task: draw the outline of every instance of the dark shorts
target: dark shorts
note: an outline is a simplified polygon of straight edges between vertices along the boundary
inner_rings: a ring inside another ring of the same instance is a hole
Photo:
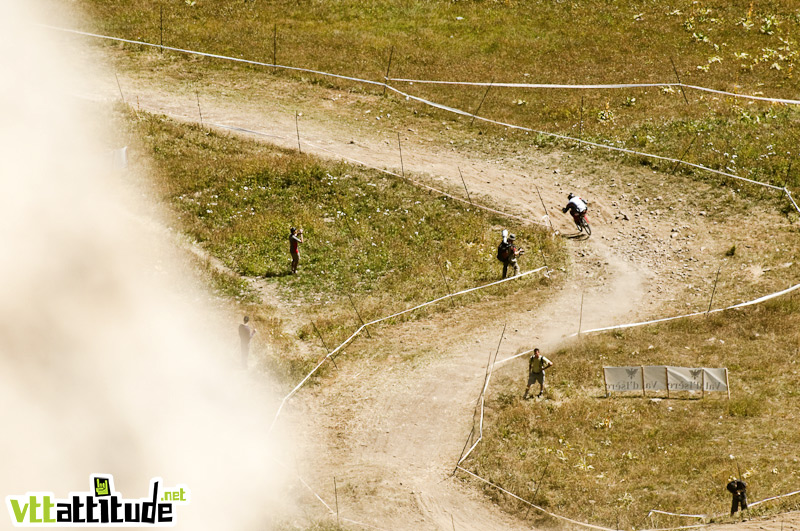
[[[530,372],[528,380],[527,385],[530,386],[537,382],[541,385],[544,385],[544,371],[536,373],[537,372]]]

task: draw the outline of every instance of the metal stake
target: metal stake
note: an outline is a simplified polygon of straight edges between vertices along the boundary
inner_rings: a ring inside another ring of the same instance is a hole
[[[466,193],[471,206],[473,206],[472,203],[470,195],[463,177],[463,175],[459,167],[458,166],[458,170]]]
[[[387,94],[386,93],[387,88],[389,79],[388,78],[392,61],[394,46],[392,45],[391,49],[385,76],[384,75],[384,80],[383,95]]]
[[[298,145],[298,152],[302,154],[299,131],[299,116],[298,111],[296,111],[295,116],[296,125],[296,129]]]
[[[339,526],[340,525],[339,520],[339,513],[338,494],[338,490],[335,475],[333,479],[334,479],[335,496],[336,504],[337,522],[337,526]]]
[[[472,127],[474,121],[477,114],[480,110],[489,92],[494,81],[495,80],[492,80],[487,88],[487,89],[482,98],[479,105],[474,113],[473,112],[472,118],[470,123],[470,127]]]
[[[582,325],[582,314],[584,298],[584,293],[586,292],[582,292],[581,297],[580,314],[579,319],[579,323],[578,336],[580,336]]]
[[[683,87],[683,84],[680,78],[676,67],[674,62],[672,58],[670,58],[670,61],[675,74],[679,84],[680,89],[686,104],[688,105],[689,103]]]
[[[360,315],[357,308],[354,303],[350,294],[348,292],[348,297],[362,325],[367,333],[368,337],[371,338],[369,331]]]
[[[683,160],[683,159],[687,154],[698,137],[699,136],[695,136],[687,147],[678,159],[678,160],[674,165],[672,170],[671,171],[671,175],[675,175],[674,174],[678,166]]]
[[[440,258],[437,262],[447,290],[450,297],[450,302],[454,309],[455,305],[452,298],[452,293],[449,287],[449,284],[446,277],[443,269],[441,263]]]
[[[201,126],[201,130],[204,126],[203,121],[202,111],[201,110],[199,98],[199,93],[200,92],[196,91],[196,97],[198,109],[200,120]]]
[[[400,132],[398,130],[397,134],[398,140],[398,144],[400,156],[401,166],[401,173],[403,177],[404,179],[405,177],[404,170],[404,166],[402,152],[401,140],[400,136]]]
[[[160,6],[160,51],[163,55],[163,6]]]
[[[273,33],[273,57],[272,64],[274,65],[278,64],[276,62],[277,38],[277,24],[274,24]]]
[[[544,210],[552,231],[555,232],[555,230],[545,204],[542,197],[537,185],[535,185],[535,187],[539,196]]]
[[[716,291],[717,283],[719,276],[721,268],[721,265],[720,265],[717,272],[712,291],[711,297],[708,308],[706,313],[706,317],[709,313],[712,305],[715,292]]]
[[[123,104],[127,103],[125,101],[125,100],[121,87],[118,77],[117,73],[115,71],[115,76],[120,94]]]
[[[311,323],[314,330],[318,336],[322,343],[328,355],[330,354],[330,351],[327,346],[322,335],[316,326],[313,320],[312,319]],[[337,369],[338,371],[338,367],[335,362],[334,358],[330,358],[334,365]]]

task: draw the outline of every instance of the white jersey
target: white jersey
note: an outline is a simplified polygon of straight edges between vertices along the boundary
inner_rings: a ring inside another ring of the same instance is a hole
[[[585,202],[579,197],[575,196],[566,203],[568,208],[570,204],[574,205],[578,212],[581,213],[585,212],[588,208]]]

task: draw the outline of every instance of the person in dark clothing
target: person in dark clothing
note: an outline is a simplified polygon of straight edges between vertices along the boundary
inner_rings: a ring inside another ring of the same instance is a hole
[[[509,266],[513,269],[513,276],[518,275],[520,271],[517,261],[518,257],[525,251],[516,247],[514,234],[509,234],[501,243],[498,248],[497,258],[503,263],[503,271],[502,278],[506,279]]]
[[[731,517],[735,514],[740,507],[743,512],[747,508],[746,485],[744,482],[735,478],[728,483],[726,489],[732,494]]]
[[[299,245],[303,243],[303,229],[296,229],[291,226],[289,239],[290,241],[290,254],[292,259],[291,268],[291,273],[296,275],[299,262]]]

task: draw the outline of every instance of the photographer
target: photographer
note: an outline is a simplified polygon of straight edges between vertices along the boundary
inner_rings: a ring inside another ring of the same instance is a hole
[[[506,278],[509,265],[513,268],[513,276],[519,275],[519,267],[517,262],[517,258],[524,253],[524,250],[518,249],[515,244],[515,234],[511,234],[499,244],[497,257],[504,265],[502,279]]]
[[[303,229],[296,229],[295,227],[291,227],[290,232],[290,254],[292,259],[291,266],[291,274],[296,274],[299,261],[299,245],[303,243]]]

